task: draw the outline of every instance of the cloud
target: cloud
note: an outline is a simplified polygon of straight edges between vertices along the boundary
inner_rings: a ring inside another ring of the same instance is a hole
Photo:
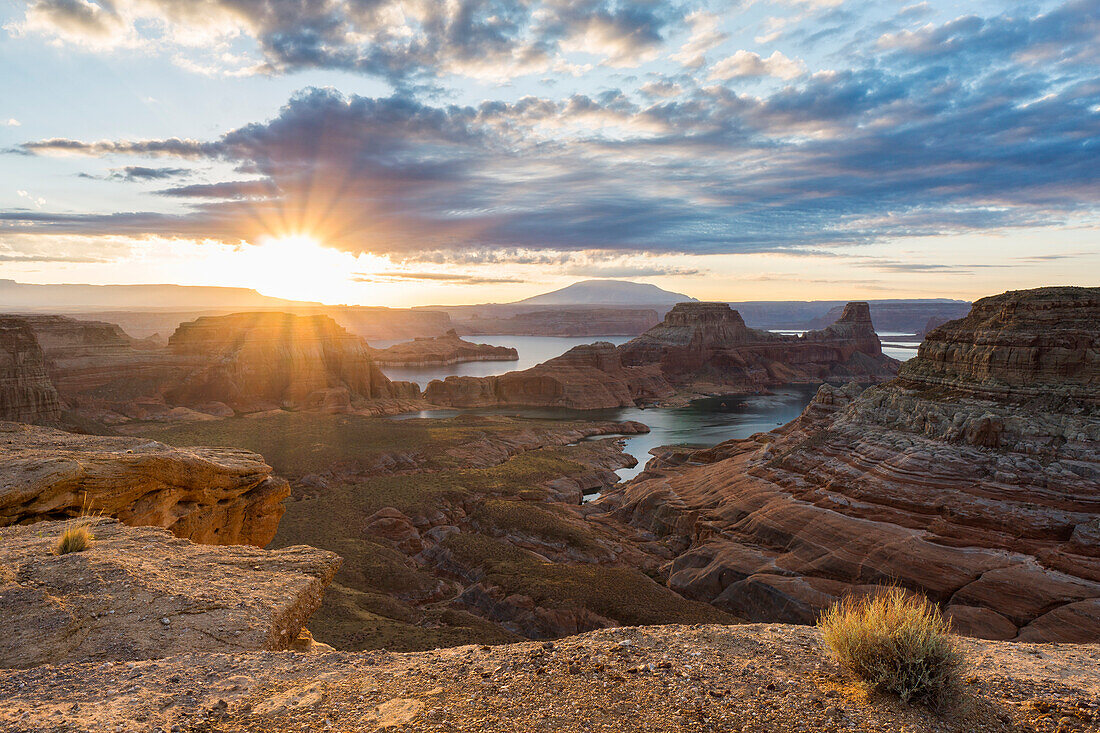
[[[464,285],[476,285],[526,282],[525,280],[513,277],[491,276],[485,276],[453,273],[449,274],[430,272],[416,272],[394,271],[392,272],[362,273],[357,274],[350,279],[355,282],[363,282],[367,283],[413,281],[425,281]]]
[[[16,127],[21,126],[20,121],[14,118],[10,118],[5,121],[0,121],[0,125],[12,127]]]
[[[8,28],[20,35],[41,35],[58,42],[101,48],[134,47],[171,54],[178,64],[197,73],[274,74],[310,69],[336,69],[381,77],[399,85],[429,81],[448,74],[501,78],[551,70],[565,63],[565,52],[583,50],[614,66],[628,66],[655,55],[670,25],[681,22],[689,10],[676,4],[641,0],[459,0],[453,3],[424,0],[326,0],[304,3],[298,0],[208,0],[200,3],[175,0],[117,0],[96,4],[81,0],[35,0],[29,4],[23,19]],[[232,51],[235,39],[248,37],[255,46],[245,58]]]
[[[1028,17],[999,16],[908,31],[947,40],[947,53],[919,38],[880,49],[875,31],[873,53],[851,52],[852,67],[796,74],[787,55],[736,54],[695,76],[637,74],[639,90],[613,87],[557,98],[531,95],[464,105],[433,102],[404,90],[385,97],[345,96],[332,89],[306,88],[270,117],[207,139],[31,140],[15,149],[27,155],[77,155],[103,159],[182,160],[234,172],[213,181],[162,188],[155,211],[72,213],[20,209],[0,212],[5,231],[81,234],[191,236],[233,243],[304,231],[342,250],[390,255],[397,262],[539,262],[563,268],[585,266],[574,254],[593,251],[610,253],[591,267],[619,267],[618,257],[641,253],[827,252],[833,245],[1021,227],[1059,226],[1100,214],[1100,89],[1087,64],[1075,69],[1067,60],[1091,53],[1081,29],[1065,20],[1074,9],[1088,28],[1090,12],[1077,1]],[[663,7],[582,2],[560,7],[557,16],[517,8],[485,25],[470,19],[462,36],[469,50],[518,36],[566,38],[598,15],[622,31],[624,57],[642,55],[678,27],[678,14]],[[727,85],[698,83],[724,63],[726,76],[777,72],[781,81],[762,82],[751,95]],[[992,45],[996,35],[1009,50],[990,50],[991,64],[975,63],[966,47]],[[1064,35],[1054,66],[1034,65],[1029,58]]]
[[[763,58],[754,52],[739,50],[733,55],[720,60],[712,66],[709,76],[711,80],[727,81],[738,78],[775,77],[783,79],[792,79],[805,72],[805,64],[800,60],[793,60],[776,50],[769,57]]]

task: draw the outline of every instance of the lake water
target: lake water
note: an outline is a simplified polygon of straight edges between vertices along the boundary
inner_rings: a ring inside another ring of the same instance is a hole
[[[558,408],[491,408],[464,410],[442,409],[402,414],[391,419],[407,419],[421,417],[448,417],[464,413],[517,415],[558,420],[603,420],[616,421],[635,420],[650,426],[649,434],[625,437],[625,451],[638,460],[638,466],[616,472],[624,481],[638,474],[650,457],[649,450],[665,445],[686,444],[703,447],[773,429],[796,418],[816,393],[817,386],[789,385],[774,390],[770,395],[710,397],[693,401],[687,406],[672,408],[623,408],[604,410],[581,411]],[[423,388],[431,381],[453,375],[489,376],[528,368],[563,353],[574,346],[604,340],[616,344],[626,343],[630,337],[571,338],[524,336],[467,336],[470,341],[517,348],[519,361],[493,362],[472,362],[439,367],[382,368],[390,379],[416,382]],[[915,356],[917,343],[911,334],[882,333],[883,352],[903,361]],[[383,348],[397,342],[371,342],[374,347]],[[802,332],[783,331],[796,335]]]

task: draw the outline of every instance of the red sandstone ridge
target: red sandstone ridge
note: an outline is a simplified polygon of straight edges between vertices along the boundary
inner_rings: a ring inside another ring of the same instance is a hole
[[[60,403],[58,395],[47,373],[45,356],[33,332],[22,318],[0,317],[0,420],[14,420],[28,422],[56,422],[60,416]]]
[[[451,328],[443,336],[417,338],[411,341],[400,343],[385,349],[374,349],[371,353],[373,359],[378,363],[394,366],[416,366],[447,365],[475,361],[518,361],[518,352],[515,348],[468,342],[459,337],[455,330]]]
[[[185,377],[182,383],[165,391],[166,401],[176,404],[224,403],[239,412],[286,407],[302,408],[347,409],[362,401],[419,396],[415,385],[390,382],[372,360],[369,349],[361,338],[351,335],[327,316],[298,316],[282,313],[243,313],[226,316],[206,317],[181,325],[169,340],[169,349],[173,354],[191,359],[202,365]]]
[[[850,303],[839,320],[824,330],[807,332],[804,336],[785,336],[748,328],[738,313],[723,303],[680,303],[670,310],[663,322],[619,348],[604,342],[579,347],[530,369],[492,377],[452,377],[429,384],[424,398],[435,404],[463,407],[500,405],[569,407],[579,409],[595,409],[651,403],[682,394],[717,392],[755,393],[784,383],[818,383],[825,380],[873,382],[894,376],[898,362],[883,354],[865,303]]]
[[[812,622],[818,612],[846,594],[869,592],[881,584],[897,583],[924,593],[942,604],[961,633],[996,639],[1087,642],[1100,640],[1100,427],[1096,386],[1100,377],[1100,288],[1048,288],[1004,294],[976,302],[969,316],[936,329],[894,381],[865,389],[824,386],[799,420],[775,431],[700,451],[670,451],[652,461],[641,476],[589,506],[595,517],[632,529],[639,546],[664,561],[670,588],[751,620]]]

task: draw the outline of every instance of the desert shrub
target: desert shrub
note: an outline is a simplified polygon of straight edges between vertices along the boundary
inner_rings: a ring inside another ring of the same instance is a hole
[[[909,595],[900,588],[892,588],[880,595],[841,601],[821,616],[818,623],[826,644],[843,667],[873,689],[898,695],[904,702],[917,701],[938,707],[949,701],[958,688],[963,658],[949,624],[936,606],[923,597]]]
[[[61,555],[73,552],[80,552],[89,548],[93,542],[94,538],[91,532],[87,526],[83,524],[71,524],[64,530],[55,547],[56,554]]]

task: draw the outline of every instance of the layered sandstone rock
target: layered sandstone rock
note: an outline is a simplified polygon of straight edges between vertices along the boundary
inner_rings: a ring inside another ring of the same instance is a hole
[[[435,404],[464,407],[515,405],[601,409],[659,402],[681,394],[710,393],[757,393],[785,383],[818,383],[824,380],[878,381],[894,376],[899,362],[883,354],[865,303],[850,303],[839,320],[828,328],[798,336],[780,335],[748,328],[738,313],[724,303],[692,303],[677,304],[660,324],[618,348],[605,341],[575,348],[563,355],[526,370],[490,377],[453,377],[429,384],[424,398]]]
[[[882,354],[879,340],[873,329],[867,303],[850,303],[836,322],[821,331],[810,331],[801,336],[783,335],[748,328],[739,314],[724,303],[685,303],[676,305],[659,325],[620,347],[623,363],[631,366],[659,363],[663,374],[674,384],[705,389],[724,386],[752,393],[784,383],[814,383],[826,380],[878,381],[896,374],[897,362]]]
[[[380,364],[394,366],[425,366],[448,365],[476,361],[518,361],[518,353],[515,348],[474,343],[461,339],[452,328],[443,336],[431,338],[419,338],[383,349],[372,350],[371,354],[374,360]]]
[[[0,419],[36,423],[57,421],[60,416],[60,401],[56,390],[50,381],[46,367],[45,354],[25,320],[17,317],[0,317]]]
[[[250,544],[262,546],[271,541],[284,510],[282,502],[289,494],[287,482],[272,475],[272,470],[257,453],[231,448],[173,448],[147,439],[77,435],[51,429],[12,423],[0,423],[0,525],[26,524],[47,519],[71,518],[86,513],[115,517],[128,525],[152,525],[169,529],[174,535],[205,544]]]
[[[110,518],[86,521],[94,540],[87,550],[56,556],[53,545],[69,523],[55,522],[0,529],[0,605],[4,610],[4,633],[0,637],[0,666],[21,668],[77,662],[148,659],[195,652],[236,652],[286,649],[295,644],[341,562],[334,553],[302,546],[270,551],[245,546],[211,547],[176,538],[160,528],[125,526]]]
[[[753,620],[812,622],[818,612],[840,597],[894,582],[921,591],[942,604],[962,633],[991,638],[1037,641],[1095,641],[1100,638],[1100,422],[1096,406],[1100,289],[1042,289],[978,300],[970,316],[936,329],[895,381],[864,390],[824,386],[800,419],[779,430],[700,451],[671,451],[651,463],[639,479],[606,496],[592,508],[636,530],[641,547],[667,561],[668,583],[674,590]]]
[[[373,361],[369,349],[360,337],[351,335],[327,316],[299,316],[283,313],[243,313],[226,316],[206,317],[181,325],[169,340],[169,348],[174,354],[199,361],[203,365],[185,377],[182,383],[165,391],[166,400],[175,404],[222,402],[239,411],[251,411],[284,407],[335,410],[347,409],[359,402],[378,399],[415,398],[420,393],[415,384],[390,382]]]
[[[560,356],[526,370],[487,377],[451,377],[431,382],[424,392],[425,399],[434,404],[462,407],[498,406],[542,406],[581,409],[615,408],[670,396],[674,392],[656,365],[630,367],[624,366],[618,349],[608,341],[587,345],[577,346]]]

